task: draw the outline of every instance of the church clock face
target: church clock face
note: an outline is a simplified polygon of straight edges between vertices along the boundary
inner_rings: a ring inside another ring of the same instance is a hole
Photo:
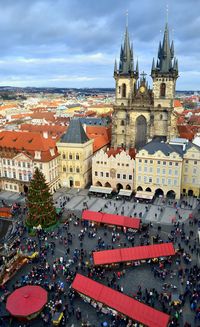
[[[143,86],[141,86],[139,90],[141,94],[142,92],[142,95],[145,91],[145,87]]]

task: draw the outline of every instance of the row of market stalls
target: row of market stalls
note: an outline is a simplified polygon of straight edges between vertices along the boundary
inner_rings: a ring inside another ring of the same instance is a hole
[[[158,244],[142,246],[133,247],[127,248],[123,248],[111,250],[97,251],[93,252],[93,257],[94,265],[108,265],[120,263],[129,263],[134,261],[147,260],[156,258],[172,256],[175,255],[175,250],[173,244],[174,243],[161,243],[163,244]]]
[[[90,186],[89,193],[103,194],[107,195],[111,195],[113,191],[113,188],[107,187],[95,186],[91,185],[93,186]],[[154,192],[148,191],[137,191],[135,195],[134,196],[135,198],[144,200],[151,201],[155,195]],[[133,192],[132,190],[122,189],[120,189],[118,194],[116,195],[123,197],[129,198],[132,196]]]
[[[170,317],[170,316],[136,300],[120,292],[116,291],[109,287],[103,285],[89,278],[79,274],[77,274],[72,284],[72,288],[77,291],[84,301],[88,302],[96,308],[97,304],[103,313],[120,314],[125,317],[132,319],[146,326],[153,327],[167,327]],[[158,260],[159,258],[164,259],[175,255],[176,253],[172,242],[168,243],[165,243],[150,245],[99,251],[93,251],[93,262],[94,266],[107,266],[109,267],[121,264],[131,265],[137,262],[146,262],[146,260]],[[91,221],[97,224],[106,224],[109,226],[113,226],[125,228],[129,228],[133,230],[139,230],[142,221],[138,218],[133,218],[125,216],[109,214],[101,212],[97,212],[86,210],[84,210],[82,216],[83,221]]]
[[[113,214],[109,214],[101,212],[97,212],[88,210],[84,210],[82,214],[82,220],[86,221],[90,221],[99,224],[106,224],[108,225],[121,227],[131,229],[138,230],[140,227],[141,219],[139,218],[133,218],[126,216],[119,215]]]
[[[98,305],[101,308],[102,312],[116,314],[120,313],[122,316],[127,317],[141,323],[146,326],[153,327],[167,327],[170,317],[170,316],[136,300],[124,294],[91,279],[80,274],[76,274],[76,276],[72,284],[72,288],[79,293],[83,300],[90,303],[95,307]]]

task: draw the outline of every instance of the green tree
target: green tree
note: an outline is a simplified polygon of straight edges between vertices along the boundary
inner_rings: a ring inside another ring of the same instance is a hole
[[[43,173],[37,168],[36,168],[32,179],[30,183],[27,199],[28,213],[26,221],[27,226],[31,228],[41,225],[42,228],[46,228],[54,225],[57,221],[56,211],[53,203],[53,199],[51,195]]]

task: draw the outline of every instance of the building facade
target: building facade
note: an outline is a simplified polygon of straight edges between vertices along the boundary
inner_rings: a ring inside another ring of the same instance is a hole
[[[88,138],[81,124],[79,119],[72,119],[67,131],[61,138],[57,145],[60,156],[59,166],[60,168],[60,175],[61,185],[64,187],[85,188],[89,184],[91,184],[92,178],[92,165],[93,145],[93,141]]]
[[[43,173],[52,193],[60,187],[58,160],[59,156],[55,142],[52,140],[43,138],[40,134],[34,133],[30,133],[3,131],[5,132],[0,132],[0,186],[2,190],[18,192],[28,192],[29,183],[33,175],[35,168],[38,167]]]
[[[100,150],[92,159],[92,184],[95,186],[111,187],[113,190],[117,191],[121,189],[134,190],[134,170],[135,162],[130,153],[127,153],[123,150],[119,149],[113,150],[115,149],[111,149],[106,152]]]
[[[153,60],[151,74],[154,89],[150,90],[147,84],[144,72],[139,81],[139,72],[138,63],[134,64],[133,49],[129,40],[128,29],[126,28],[124,43],[121,49],[119,67],[115,61],[114,76],[116,84],[115,104],[113,110],[112,147],[122,147],[126,149],[133,148],[139,148],[148,142],[148,140],[156,136],[162,136],[169,140],[177,135],[176,122],[176,115],[174,112],[174,102],[176,81],[178,77],[178,62],[174,55],[174,48],[173,41],[170,46],[169,37],[168,25],[166,24],[163,41],[159,46],[157,63]]]
[[[176,139],[166,143],[154,140],[145,145],[136,155],[135,160],[135,191],[142,191],[153,192],[155,195],[179,199],[183,195],[190,195],[200,196],[200,179],[199,175],[200,171],[200,147],[197,146],[185,139]]]

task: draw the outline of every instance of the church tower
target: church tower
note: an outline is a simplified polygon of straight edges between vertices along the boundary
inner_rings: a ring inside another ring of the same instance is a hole
[[[178,60],[174,56],[174,45],[173,40],[170,46],[169,35],[168,24],[166,24],[164,33],[163,42],[159,42],[158,55],[156,65],[153,57],[153,60],[151,72],[151,76],[153,80],[153,96],[154,102],[155,112],[154,120],[155,130],[155,134],[162,136],[167,136],[168,140],[172,137],[176,136],[176,121],[174,113],[173,114],[176,83],[178,76]]]
[[[133,47],[130,43],[128,29],[126,25],[124,40],[123,44],[121,46],[119,65],[115,59],[114,73],[114,77],[116,85],[115,102],[113,115],[112,120],[113,120],[112,137],[112,147],[120,147],[127,148],[127,135],[130,118],[129,112],[127,107],[130,105],[130,101],[133,93],[136,88],[136,85],[139,74],[138,67],[138,62],[134,65],[133,51]]]

